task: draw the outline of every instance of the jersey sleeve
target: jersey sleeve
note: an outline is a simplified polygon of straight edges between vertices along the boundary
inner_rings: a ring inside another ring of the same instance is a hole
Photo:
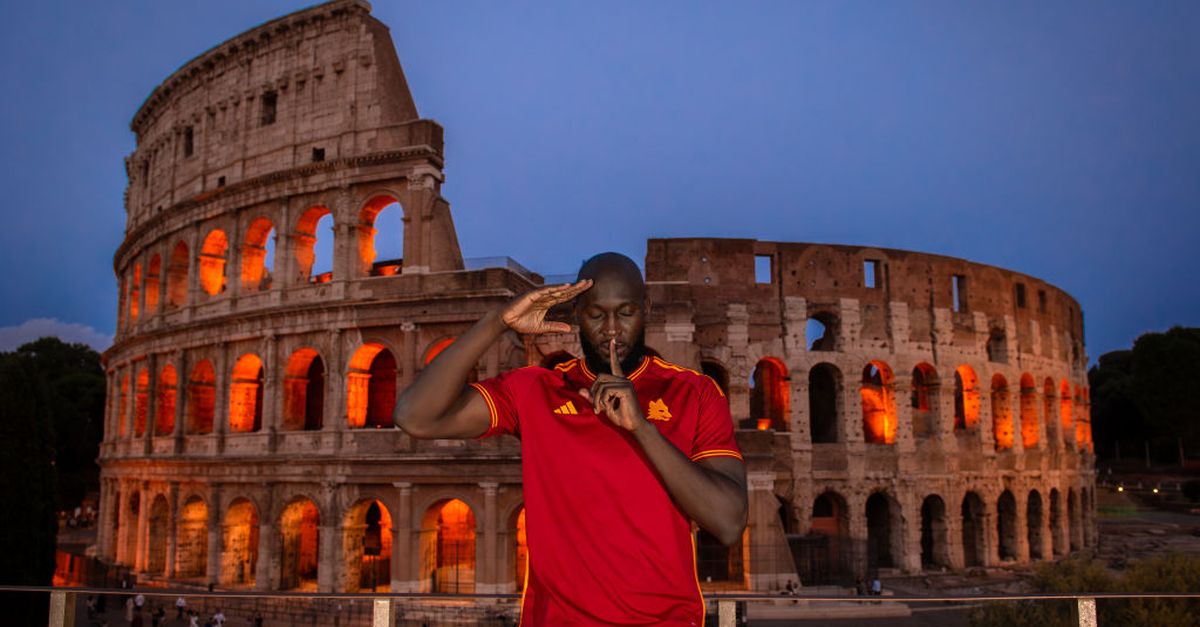
[[[693,462],[712,457],[731,457],[741,460],[742,456],[736,442],[734,435],[733,423],[727,399],[712,379],[704,377],[700,386],[700,399],[697,428],[690,456]]]
[[[515,399],[519,397],[519,393],[514,388],[518,386],[519,377],[513,376],[519,371],[510,371],[482,381],[470,384],[483,399],[488,408],[490,419],[490,427],[478,438],[483,438],[506,434],[514,435],[519,437],[519,419]]]

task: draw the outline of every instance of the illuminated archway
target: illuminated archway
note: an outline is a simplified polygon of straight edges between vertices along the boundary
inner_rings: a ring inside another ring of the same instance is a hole
[[[1036,490],[1032,490],[1028,493],[1026,511],[1027,539],[1031,559],[1044,559],[1042,544],[1043,523],[1044,525],[1042,499],[1040,493]]]
[[[422,360],[422,364],[427,366],[442,352],[454,342],[455,337],[444,337],[431,344],[426,350]],[[563,351],[554,355],[564,355],[567,357],[562,361],[568,361],[573,357]],[[554,366],[547,366],[551,368]]]
[[[282,430],[320,430],[323,425],[323,416],[325,373],[324,363],[317,351],[311,348],[301,348],[292,353],[289,358],[285,372],[284,389],[284,409],[282,419]]]
[[[135,409],[134,434],[138,437],[144,435],[147,425],[147,421],[149,405],[149,392],[150,374],[145,366],[139,366],[137,372],[135,391]]]
[[[993,376],[991,384],[991,402],[993,425],[993,433],[996,451],[1010,450],[1014,445],[1015,435],[1007,379],[1002,375],[998,373]]]
[[[358,240],[360,275],[387,276],[398,274],[402,271],[404,251],[403,242],[403,209],[394,197],[387,195],[379,195],[369,200],[359,213]]]
[[[526,511],[523,506],[519,511],[513,524],[514,534],[514,557],[515,579],[518,593],[523,593],[527,584],[528,560],[528,551],[526,517]]]
[[[394,426],[392,417],[396,396],[396,361],[391,351],[378,343],[367,343],[356,350],[350,361],[347,377],[347,417],[349,428],[389,428]]]
[[[371,499],[358,502],[347,511],[343,523],[344,592],[390,591],[390,565],[393,552],[393,526],[391,514],[381,500]]]
[[[233,368],[230,386],[229,424],[230,432],[255,432],[261,430],[262,420],[263,371],[262,361],[255,354],[244,354],[238,359]]]
[[[188,246],[184,241],[178,241],[173,249],[167,270],[166,285],[166,304],[168,308],[178,308],[187,303],[187,284],[190,260]]]
[[[140,311],[140,300],[142,276],[142,269],[140,263],[135,263],[133,269],[132,278],[129,284],[128,311],[127,321],[131,325],[137,322]]]
[[[301,497],[288,504],[280,515],[279,528],[281,542],[280,561],[280,589],[313,591],[317,589],[319,553],[319,534],[320,516],[317,507],[311,500]]]
[[[258,514],[254,504],[245,498],[237,498],[231,503],[226,512],[222,526],[222,542],[220,584],[224,586],[253,588],[256,580],[260,527]]]
[[[211,362],[207,360],[202,360],[193,367],[189,380],[187,391],[187,415],[186,430],[188,434],[207,434],[212,433],[215,409],[215,370]]]
[[[1019,558],[1018,551],[1018,529],[1017,506],[1015,498],[1009,490],[1004,490],[997,501],[997,529],[999,545],[998,550],[998,557],[1002,560],[1015,560]]]
[[[161,277],[162,269],[162,262],[160,254],[154,254],[150,262],[147,267],[147,271],[145,279],[145,312],[147,316],[157,313],[159,309]]]
[[[1075,436],[1073,398],[1070,383],[1065,379],[1061,381],[1059,392],[1059,401],[1060,431],[1062,438],[1063,444],[1069,447],[1075,444]]]
[[[222,292],[225,286],[225,271],[228,242],[225,232],[219,229],[214,229],[208,233],[202,245],[199,257],[199,272],[200,286],[207,295],[214,296]]]
[[[247,229],[241,252],[242,261],[241,276],[241,288],[245,293],[270,289],[272,282],[272,274],[274,267],[275,226],[269,218],[259,217],[251,222]]]
[[[961,505],[961,519],[962,545],[965,567],[982,566],[987,563],[986,556],[985,503],[976,492],[966,492]]]
[[[469,594],[475,591],[476,554],[476,518],[470,507],[458,498],[439,502],[427,509],[423,517],[420,535],[420,568],[421,591],[428,592]]]
[[[147,540],[145,572],[155,575],[160,576],[165,575],[167,541],[169,530],[169,508],[166,498],[160,494],[153,499],[147,522]]]
[[[955,430],[966,430],[976,427],[980,408],[980,399],[978,379],[973,369],[967,365],[960,365],[955,372],[955,419],[954,426]]]
[[[910,402],[913,416],[913,428],[915,437],[931,437],[937,434],[940,428],[939,402],[939,382],[936,369],[930,364],[923,362],[916,365],[912,372],[912,386]]]
[[[1052,545],[1052,552],[1055,557],[1063,555],[1066,553],[1063,524],[1062,505],[1059,491],[1055,488],[1051,488],[1049,500],[1050,503],[1049,520]]]
[[[948,540],[948,523],[945,503],[939,495],[929,495],[923,500],[921,510],[921,562],[923,568],[950,567]]]
[[[893,374],[889,366],[884,362],[874,359],[864,367],[860,389],[864,442],[872,444],[894,444],[897,424],[894,396]]]
[[[754,427],[760,430],[771,429],[782,432],[788,430],[789,401],[790,394],[787,369],[783,362],[773,357],[765,357],[757,363],[750,380],[750,412]]]
[[[293,236],[297,274],[300,283],[325,283],[332,279],[334,240],[334,220],[330,210],[322,206],[315,206],[307,209],[298,220]]]
[[[1043,412],[1047,434],[1047,439],[1051,446],[1056,447],[1061,445],[1061,438],[1057,437],[1059,429],[1058,428],[1059,421],[1055,419],[1056,411],[1055,403],[1056,395],[1056,390],[1054,382],[1051,378],[1046,378],[1043,383]]]
[[[181,579],[198,578],[206,578],[207,570],[208,536],[208,505],[198,496],[193,496],[186,500],[180,511],[177,527],[176,576]]]
[[[174,365],[166,364],[160,372],[157,387],[157,402],[155,416],[155,436],[161,436],[170,435],[174,432],[178,377]]]
[[[1036,384],[1033,377],[1028,373],[1024,373],[1020,380],[1020,408],[1021,436],[1023,448],[1027,450],[1037,448],[1040,443],[1040,427],[1037,412],[1037,395]]]

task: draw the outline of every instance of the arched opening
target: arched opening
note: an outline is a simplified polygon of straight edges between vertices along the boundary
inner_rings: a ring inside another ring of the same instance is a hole
[[[140,263],[135,263],[133,269],[133,273],[131,281],[129,282],[128,313],[128,321],[131,325],[137,322],[140,311],[140,301],[142,277],[142,268]]]
[[[421,557],[421,592],[472,594],[475,590],[476,552],[476,518],[470,507],[458,498],[439,502],[428,508],[423,517],[420,535]]]
[[[225,286],[225,271],[228,242],[225,232],[219,229],[213,229],[205,238],[199,256],[199,277],[201,287],[206,294],[214,296],[222,292]]]
[[[454,337],[443,337],[432,343],[426,350],[422,359],[422,365],[427,366],[439,355],[453,343],[455,339]]]
[[[178,241],[172,251],[167,271],[166,286],[166,303],[168,308],[177,308],[183,306],[187,301],[189,262],[190,264],[189,249],[185,242]]]
[[[1091,520],[1093,512],[1093,507],[1090,494],[1088,489],[1084,488],[1080,490],[1081,511],[1080,512],[1080,530],[1082,546],[1087,547],[1092,545],[1092,539],[1089,531],[1091,528]]]
[[[401,273],[403,265],[403,210],[395,198],[382,194],[371,199],[360,212],[358,229],[359,247],[359,260],[362,274],[372,276],[389,276]]]
[[[960,365],[955,372],[955,417],[954,428],[958,431],[975,428],[977,424],[980,406],[980,398],[978,386],[978,379],[973,369],[967,365]]]
[[[145,366],[139,366],[137,372],[135,392],[135,415],[134,430],[135,436],[140,437],[144,435],[146,429],[149,405],[149,389],[150,375]]]
[[[806,323],[806,338],[809,351],[815,352],[820,351],[835,351],[838,331],[838,318],[835,313],[822,311],[810,314]]]
[[[808,391],[810,427],[812,443],[835,443],[839,441],[839,384],[840,374],[836,367],[827,363],[821,363],[813,367],[809,372]]]
[[[186,430],[188,434],[207,434],[212,432],[215,408],[215,370],[211,362],[207,360],[202,360],[195,365],[189,378],[187,393],[187,415]]]
[[[158,576],[165,576],[167,542],[169,530],[169,508],[166,498],[160,494],[153,499],[147,523],[147,546],[145,572]]]
[[[382,502],[376,499],[357,502],[347,513],[343,525],[343,556],[345,573],[344,592],[390,591],[390,565],[393,552],[393,525],[390,513]]]
[[[750,409],[752,426],[760,430],[773,429],[780,432],[788,430],[789,380],[786,367],[779,359],[767,357],[758,361],[750,379]]]
[[[280,515],[279,528],[281,542],[280,563],[280,589],[285,591],[290,590],[315,591],[317,587],[319,552],[319,534],[320,516],[316,505],[309,499],[301,497],[288,504]]]
[[[1086,417],[1083,388],[1079,386],[1075,386],[1074,391],[1073,403],[1074,415],[1074,437],[1079,450],[1083,451],[1087,451],[1087,430]]]
[[[130,391],[130,377],[127,371],[121,377],[117,408],[118,429],[119,437],[125,438],[128,428],[128,399]]]
[[[1037,393],[1035,381],[1030,373],[1024,373],[1020,380],[1020,408],[1021,436],[1023,448],[1027,450],[1037,448],[1040,443],[1040,428],[1037,413]]]
[[[916,365],[912,372],[912,387],[910,403],[912,409],[914,436],[920,438],[934,437],[938,432],[940,424],[938,391],[939,387],[937,372],[932,365],[923,362]]]
[[[543,368],[552,370],[559,365],[568,362],[575,358],[570,353],[559,350],[543,357],[539,364]]]
[[[1073,399],[1069,382],[1065,379],[1061,382],[1059,394],[1060,432],[1061,432],[1063,444],[1068,447],[1074,446],[1075,431],[1073,415],[1074,410],[1073,405]]]
[[[146,315],[153,315],[159,311],[161,278],[162,270],[162,261],[160,255],[154,253],[147,268],[147,273],[145,279],[145,311]]]
[[[1081,547],[1081,528],[1077,494],[1076,489],[1072,488],[1067,491],[1067,516],[1069,545],[1071,552],[1078,551]]]
[[[998,499],[997,504],[997,527],[999,544],[998,553],[1000,560],[1018,560],[1018,522],[1015,498],[1009,490],[1004,490]]]
[[[901,524],[901,515],[898,504],[885,493],[876,492],[867,499],[866,506],[868,563],[868,572],[874,572],[879,568],[893,568],[899,563],[899,555],[895,552],[902,547],[903,538]]]
[[[1042,546],[1043,540],[1043,527],[1044,523],[1042,499],[1038,490],[1031,490],[1028,495],[1026,511],[1027,521],[1027,540],[1031,558],[1038,560],[1045,559]]]
[[[526,517],[526,511],[523,506],[519,511],[513,524],[514,534],[514,557],[515,579],[518,593],[524,593],[527,583],[528,561],[528,551]]]
[[[1007,381],[1005,377],[998,373],[993,376],[991,386],[991,401],[993,424],[993,433],[996,451],[1004,451],[1012,449],[1014,445],[1015,433]]]
[[[229,425],[231,433],[260,431],[262,424],[263,366],[261,361],[256,355],[247,353],[241,356],[234,365],[230,387]]]
[[[176,577],[180,579],[206,578],[207,570],[208,538],[208,505],[198,496],[192,496],[186,500],[180,511],[177,527]]]
[[[873,360],[864,367],[860,390],[864,441],[870,444],[894,444],[895,440],[897,423],[894,395],[893,375],[891,369],[885,362]]]
[[[716,384],[723,395],[728,395],[729,374],[726,368],[716,361],[708,360],[701,360],[701,372],[713,380]]]
[[[232,502],[226,512],[223,523],[220,582],[223,586],[251,588],[255,585],[260,531],[258,513],[253,503],[244,498],[238,498]]]
[[[178,377],[174,365],[166,364],[160,372],[157,388],[157,403],[155,415],[155,436],[161,436],[170,435],[174,432]]]
[[[974,491],[966,493],[961,505],[962,543],[965,567],[982,566],[986,564],[986,533],[984,524],[985,512],[985,503]]]
[[[378,343],[368,343],[360,347],[351,358],[347,380],[347,410],[348,424],[350,428],[390,428],[394,425],[392,416],[396,397],[396,361],[390,350]]]
[[[321,430],[323,423],[325,372],[323,361],[314,348],[301,348],[292,353],[286,366],[284,385],[284,410],[282,418],[282,429],[291,431],[306,430]]]
[[[297,274],[300,283],[326,283],[332,279],[334,240],[334,222],[332,214],[326,207],[316,206],[306,210],[299,219],[293,236]]]
[[[1005,329],[997,328],[990,329],[988,342],[986,348],[988,362],[1008,363],[1007,344]]]
[[[140,492],[133,492],[128,497],[123,518],[123,529],[124,547],[123,554],[118,556],[118,560],[127,565],[133,565],[137,551],[138,536],[137,536],[139,511],[141,506]]]
[[[271,287],[274,264],[276,237],[275,226],[269,218],[259,217],[251,222],[247,229],[241,252],[242,263],[241,274],[241,289],[245,292],[263,291]]]
[[[806,573],[809,581],[828,582],[847,577],[855,573],[858,565],[854,563],[854,552],[849,539],[849,511],[845,499],[835,492],[827,491],[816,497],[812,504],[810,535],[814,540],[821,540],[814,547],[809,560],[810,572]]]
[[[109,523],[111,527],[111,533],[107,541],[108,554],[113,556],[114,562],[118,564],[123,563],[122,555],[119,552],[119,539],[124,529],[121,525],[121,511],[124,505],[123,494],[119,491],[115,491],[112,495],[113,502],[116,505],[109,508]]]
[[[923,569],[950,567],[948,545],[948,528],[945,503],[939,495],[929,495],[923,500],[921,510],[921,561]]]
[[[1064,531],[1062,525],[1062,510],[1061,499],[1057,488],[1052,488],[1050,492],[1050,531],[1052,543],[1052,550],[1055,557],[1065,555]]]

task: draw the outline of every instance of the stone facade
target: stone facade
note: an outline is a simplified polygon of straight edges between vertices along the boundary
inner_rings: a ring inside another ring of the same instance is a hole
[[[113,260],[121,297],[117,337],[105,356],[109,395],[101,457],[101,522],[96,553],[152,579],[225,588],[493,592],[518,591],[525,556],[519,443],[510,437],[480,441],[416,441],[391,426],[391,404],[426,362],[489,309],[543,282],[512,262],[466,269],[442,186],[442,128],[418,114],[387,32],[362,1],[338,0],[285,16],[228,40],[184,65],[154,91],[132,120],[138,146],[127,159],[127,233]],[[666,358],[714,376],[727,392],[750,468],[751,520],[743,545],[726,551],[698,533],[701,572],[713,585],[773,590],[792,577],[814,582],[878,568],[961,567],[1045,559],[1094,544],[1092,464],[1081,312],[1069,295],[1032,277],[956,259],[894,250],[717,239],[650,240],[645,265],[653,303],[646,342]],[[548,364],[579,349],[574,334],[528,337],[511,334],[496,344],[477,365],[479,379],[526,364]],[[376,244],[389,236],[403,242],[403,259],[376,260]],[[385,210],[402,214],[402,235],[376,227]],[[808,337],[815,321],[825,326],[825,338]]]

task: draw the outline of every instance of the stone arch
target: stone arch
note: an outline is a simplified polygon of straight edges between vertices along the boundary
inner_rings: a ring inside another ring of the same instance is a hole
[[[1064,446],[1070,447],[1075,444],[1075,436],[1073,400],[1072,391],[1069,381],[1062,379],[1059,390],[1059,405],[1060,431]]]
[[[469,594],[475,591],[477,522],[473,510],[464,500],[454,498],[436,502],[425,510],[420,531],[420,582],[422,592],[428,592]]]
[[[750,379],[750,413],[754,422],[753,426],[760,430],[772,429],[782,432],[788,431],[789,407],[790,402],[789,377],[787,368],[782,361],[774,357],[764,357],[758,361]]]
[[[1057,488],[1051,488],[1049,499],[1050,503],[1049,512],[1049,522],[1052,545],[1052,552],[1055,557],[1066,554],[1066,547],[1064,541],[1064,536],[1062,506],[1060,494]]]
[[[1091,529],[1092,525],[1092,517],[1094,509],[1091,496],[1091,492],[1086,488],[1081,488],[1080,493],[1080,501],[1081,509],[1080,513],[1081,533],[1081,542],[1084,547],[1088,547],[1092,545]]]
[[[250,499],[243,497],[237,497],[226,507],[222,528],[221,570],[219,577],[220,584],[224,586],[253,588],[256,581],[260,527],[258,509]]]
[[[275,265],[275,255],[276,229],[272,220],[266,217],[260,216],[251,221],[247,228],[241,250],[241,291],[246,292],[254,292],[270,289]]]
[[[957,367],[955,371],[955,403],[954,426],[956,431],[972,429],[977,426],[980,407],[980,398],[978,378],[973,369],[968,365],[964,364]]]
[[[190,261],[189,247],[184,241],[179,240],[172,250],[167,269],[166,282],[166,308],[174,309],[187,304],[188,280]]]
[[[894,376],[890,367],[887,363],[880,360],[871,360],[863,369],[860,393],[862,412],[862,425],[865,442],[871,444],[894,444],[896,435],[897,421],[894,397]]]
[[[297,272],[297,284],[313,283],[326,283],[332,279],[333,256],[336,225],[332,212],[326,206],[318,205],[305,209],[298,220],[293,234],[294,250]],[[329,240],[324,239],[323,226],[327,228]],[[318,241],[322,250],[318,251]]]
[[[825,490],[812,501],[810,535],[823,537],[825,541],[825,551],[824,560],[830,575],[848,575],[856,569],[854,547],[850,537],[850,511],[846,498],[834,490]]]
[[[208,526],[209,514],[207,501],[197,495],[192,495],[185,500],[178,516],[176,536],[177,540],[176,557],[176,579],[200,579],[206,577],[207,571],[208,537]]]
[[[280,590],[314,591],[317,587],[319,563],[319,542],[320,513],[316,504],[307,497],[299,496],[290,500],[280,513],[278,526],[280,542],[279,562],[280,566]]]
[[[177,396],[178,375],[174,366],[169,363],[163,366],[158,376],[154,435],[159,436],[165,436],[173,434],[175,423],[175,415]]]
[[[718,361],[711,359],[703,359],[701,362],[701,372],[713,380],[722,394],[728,396],[729,376],[728,369]]]
[[[841,441],[841,422],[839,418],[841,413],[841,374],[838,368],[830,363],[824,362],[816,365],[809,371],[808,388],[810,435],[813,443],[835,443]]]
[[[200,286],[203,291],[210,296],[215,296],[224,291],[226,283],[226,269],[228,242],[225,232],[220,229],[213,229],[205,236],[199,255],[198,261]]]
[[[1019,524],[1017,516],[1017,504],[1012,492],[1006,489],[1000,495],[997,500],[997,527],[999,544],[998,549],[998,556],[1000,560],[1019,560],[1018,543]]]
[[[422,367],[429,365],[436,357],[453,343],[456,338],[453,336],[443,336],[430,344],[423,353],[422,360]],[[560,353],[565,353],[565,351],[560,351]]]
[[[1082,548],[1082,541],[1080,514],[1077,492],[1075,488],[1069,488],[1067,491],[1067,516],[1069,547],[1072,552],[1077,551]]]
[[[806,326],[807,349],[811,352],[832,352],[838,350],[838,337],[840,329],[840,320],[837,313],[827,310],[809,311]]]
[[[1006,332],[1003,328],[997,327],[993,327],[989,332],[989,336],[986,348],[987,358],[989,362],[1004,363],[1008,363],[1007,336]]]
[[[359,271],[361,276],[388,276],[402,273],[404,252],[404,210],[395,194],[384,192],[373,195],[363,206],[358,215],[358,245]],[[377,259],[381,250],[385,253],[386,259]]]
[[[911,407],[914,433],[915,437],[934,437],[939,431],[941,422],[939,409],[940,405],[939,393],[940,385],[936,369],[930,363],[922,362],[913,367],[912,376]]]
[[[1037,412],[1037,393],[1036,384],[1032,375],[1028,373],[1023,373],[1020,380],[1020,392],[1019,409],[1021,438],[1023,448],[1027,450],[1037,448],[1040,443],[1040,427]]]
[[[301,347],[294,351],[289,358],[285,369],[284,386],[284,403],[281,428],[288,431],[310,430],[320,430],[323,426],[323,421],[326,373],[324,362],[316,349],[309,347]]]
[[[154,253],[148,265],[145,280],[145,314],[148,316],[158,313],[159,309],[161,292],[162,259],[159,254]]]
[[[992,411],[994,446],[996,451],[1002,451],[1011,450],[1015,441],[1015,432],[1007,380],[1001,373],[995,373],[992,378],[990,399]]]
[[[390,566],[393,553],[393,520],[390,512],[381,499],[370,497],[358,501],[347,510],[343,518],[342,529],[343,591],[350,592],[390,590]]]
[[[397,365],[393,352],[382,344],[372,342],[361,345],[350,358],[347,376],[347,419],[349,428],[390,428],[394,426],[393,412],[396,399]]]
[[[167,543],[169,532],[169,507],[166,497],[159,493],[153,498],[147,521],[147,538],[145,571],[153,575],[162,576],[166,574],[166,559]]]
[[[148,414],[150,398],[149,395],[150,374],[146,366],[143,364],[137,367],[137,373],[135,381],[135,405],[134,436],[139,437],[144,436],[147,425]]]
[[[951,565],[949,554],[949,528],[945,503],[943,499],[937,494],[930,494],[923,500],[921,508],[921,563],[923,568],[945,568]]]
[[[903,564],[903,516],[899,502],[889,493],[882,491],[876,491],[867,498],[865,505],[865,512],[867,527],[867,564],[868,572],[874,572],[879,568],[892,568]]]
[[[986,507],[983,499],[975,491],[968,491],[964,496],[961,506],[962,549],[965,567],[983,566],[987,564],[986,553],[986,532],[985,527]]]
[[[229,429],[231,433],[260,431],[262,424],[262,413],[264,370],[262,360],[254,353],[245,353],[235,363],[231,373],[229,415]]]
[[[186,433],[191,434],[207,434],[212,432],[214,419],[216,398],[215,389],[215,370],[211,362],[207,360],[201,360],[193,366],[189,380],[187,391],[186,412]]]
[[[1042,498],[1038,490],[1034,489],[1029,492],[1027,499],[1026,512],[1027,542],[1031,559],[1041,560],[1045,558],[1042,547],[1044,520]]]

